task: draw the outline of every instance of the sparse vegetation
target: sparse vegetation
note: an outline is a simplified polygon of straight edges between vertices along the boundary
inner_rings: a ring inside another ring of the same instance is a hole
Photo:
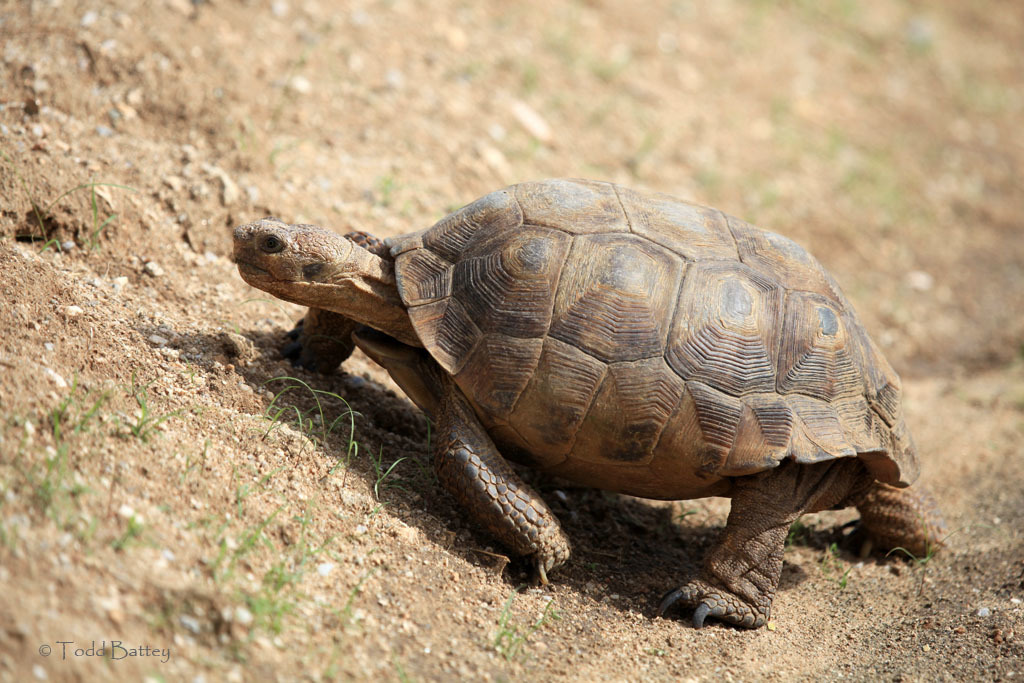
[[[518,593],[518,589],[510,594],[504,605],[498,621],[498,629],[493,641],[494,648],[507,660],[512,660],[524,655],[526,646],[530,638],[550,620],[555,621],[561,618],[558,611],[554,609],[554,600],[548,600],[543,611],[537,619],[528,626],[515,625],[512,620],[512,607],[514,599]]]
[[[825,551],[822,558],[820,566],[822,572],[825,577],[835,582],[841,590],[846,588],[853,566],[847,567],[843,561],[837,543],[831,543]]]

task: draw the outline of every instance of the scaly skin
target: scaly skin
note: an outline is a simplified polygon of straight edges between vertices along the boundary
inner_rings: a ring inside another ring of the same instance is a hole
[[[701,575],[666,595],[659,607],[659,615],[678,605],[695,608],[694,625],[699,629],[708,615],[744,628],[758,628],[770,619],[772,602],[781,575],[785,540],[792,523],[802,514],[849,504],[850,500],[862,497],[873,481],[856,459],[843,459],[812,465],[800,465],[789,461],[772,470],[736,479],[733,493],[731,511],[720,541],[708,554]]]
[[[946,523],[929,493],[920,486],[910,489],[900,489],[876,482],[856,505],[861,517],[861,522],[873,544],[884,550],[900,548],[918,558],[926,557],[942,546],[948,534]]]
[[[434,465],[440,482],[460,503],[473,519],[483,525],[500,541],[517,554],[531,557],[541,583],[547,584],[547,574],[565,563],[570,555],[570,544],[556,517],[535,491],[521,480],[499,453],[461,392],[448,378],[437,418],[438,438],[434,459]]]
[[[295,366],[323,374],[328,374],[332,372],[351,355],[355,347],[352,334],[360,325],[343,315],[322,309],[310,308],[305,315],[288,334],[290,341],[281,350],[282,355]]]

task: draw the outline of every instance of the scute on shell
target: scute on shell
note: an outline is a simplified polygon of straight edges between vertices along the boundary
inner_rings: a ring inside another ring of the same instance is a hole
[[[814,258],[793,242],[712,209],[594,181],[554,180],[517,185],[488,195],[445,218],[429,229],[397,240],[392,246],[400,292],[422,343],[471,400],[483,424],[506,449],[537,466],[591,485],[654,498],[691,498],[723,491],[728,479],[772,468],[787,457],[806,463],[857,455],[882,482],[907,486],[917,474],[916,454],[901,415],[899,379],[861,326],[835,282]]]

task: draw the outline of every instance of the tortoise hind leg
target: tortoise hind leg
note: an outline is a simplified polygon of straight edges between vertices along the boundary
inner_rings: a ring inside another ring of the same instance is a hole
[[[851,458],[804,466],[789,460],[773,470],[737,479],[734,485],[730,515],[719,543],[709,552],[700,576],[667,594],[659,606],[659,615],[678,605],[695,608],[693,620],[695,627],[700,628],[708,616],[745,628],[759,628],[770,618],[772,601],[781,575],[785,540],[792,524],[801,514],[834,507],[848,500],[852,492],[861,494],[870,481],[859,462]]]
[[[946,524],[933,499],[923,488],[901,489],[876,482],[856,504],[861,517],[861,522],[872,543],[886,551],[901,548],[915,557],[926,557],[942,546],[947,533]]]
[[[570,545],[556,517],[534,490],[524,483],[500,454],[482,426],[469,403],[452,380],[438,372],[438,380],[444,383],[437,418],[437,442],[435,448],[434,464],[440,483],[457,499],[469,516],[489,530],[497,539],[517,554],[531,557],[540,581],[547,584],[547,573],[565,563],[570,556]]]

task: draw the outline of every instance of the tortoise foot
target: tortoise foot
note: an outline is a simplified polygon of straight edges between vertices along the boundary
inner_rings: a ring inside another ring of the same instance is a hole
[[[319,373],[322,364],[319,361],[314,349],[306,341],[303,336],[304,326],[304,319],[300,319],[293,328],[285,336],[289,340],[281,349],[282,357],[289,361],[291,366]],[[324,374],[328,373],[332,370],[323,370]]]
[[[354,343],[351,339],[351,334],[356,326],[354,322],[335,313],[316,309],[309,309],[305,318],[298,321],[295,326],[286,336],[289,341],[281,348],[282,356],[291,362],[292,366],[323,374],[331,374],[345,360],[350,356],[354,348]]]
[[[693,624],[695,628],[702,628],[708,616],[744,628],[760,628],[769,618],[768,610],[763,610],[749,604],[733,593],[723,588],[711,584],[701,579],[695,579],[669,593],[662,599],[658,609],[659,616],[663,616],[667,611],[677,606],[694,607]]]
[[[534,567],[536,580],[542,585],[549,584],[547,574],[563,566],[568,560],[571,554],[571,546],[567,536],[559,526],[553,525],[554,529],[546,529],[539,541],[540,549],[531,557]]]

